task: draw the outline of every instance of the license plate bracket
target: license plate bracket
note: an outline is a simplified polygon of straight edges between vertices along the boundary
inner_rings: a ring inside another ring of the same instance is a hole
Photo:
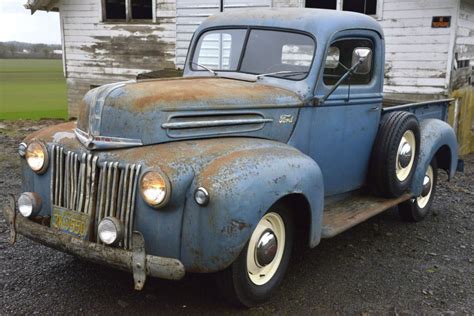
[[[89,238],[90,216],[86,214],[55,205],[53,205],[52,210],[51,227],[59,230],[80,239],[84,240],[88,240]]]

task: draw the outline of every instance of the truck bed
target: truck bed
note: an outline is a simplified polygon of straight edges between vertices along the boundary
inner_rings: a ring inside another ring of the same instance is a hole
[[[371,195],[366,192],[358,192],[337,201],[328,203],[325,207],[323,217],[322,238],[331,238],[380,213],[407,200],[411,197],[408,193],[396,198],[388,199]],[[445,121],[447,120],[448,108],[450,103],[454,99],[448,99],[428,101],[415,103],[410,103],[402,100],[384,99],[383,104],[382,115],[388,113],[395,111],[407,111],[415,114],[419,121],[426,119],[439,119]]]
[[[442,120],[447,122],[448,109],[449,105],[455,99],[445,99],[412,103],[406,101],[393,99],[383,99],[383,114],[395,111],[407,111],[415,114],[418,120],[429,119],[429,118]]]

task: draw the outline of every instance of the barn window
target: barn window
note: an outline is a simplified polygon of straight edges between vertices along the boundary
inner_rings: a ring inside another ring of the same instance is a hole
[[[105,9],[106,15],[106,19],[111,20],[125,20],[126,18],[126,7],[125,0],[106,0]]]
[[[381,18],[381,14],[383,1],[371,0],[305,0],[305,7],[310,8],[329,9],[349,11],[357,12],[373,16],[377,18]]]
[[[136,22],[151,21],[153,20],[154,12],[153,0],[102,0],[103,6],[103,17],[105,21],[115,21]]]
[[[152,0],[132,0],[131,3],[132,8],[131,9],[132,20],[139,19],[144,19],[151,20],[153,15],[152,12],[153,12],[152,5]]]
[[[337,9],[337,1],[335,0],[306,0],[306,7],[309,8],[329,9]]]
[[[346,11],[352,11],[361,13],[369,15],[375,15],[377,12],[377,0],[351,0],[349,1],[344,1],[343,4],[343,10]]]

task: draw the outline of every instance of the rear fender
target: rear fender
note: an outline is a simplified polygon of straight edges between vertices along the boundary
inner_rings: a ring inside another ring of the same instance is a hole
[[[437,156],[438,159],[442,158],[442,163],[438,162],[439,167],[447,171],[449,178],[453,177],[457,169],[458,155],[458,149],[456,137],[454,131],[450,125],[443,121],[436,119],[427,119],[420,122],[420,153],[417,168],[414,175],[411,191],[415,197],[421,194],[423,181],[425,173],[432,159],[437,155],[443,155],[441,156]]]
[[[181,258],[188,272],[212,272],[224,269],[234,261],[240,253],[260,219],[271,207],[277,201],[290,194],[302,194],[310,204],[310,246],[315,246],[320,242],[324,194],[321,170],[314,160],[291,147],[272,148],[245,150],[230,153],[216,159],[197,173],[196,177],[188,193],[183,223]],[[194,200],[193,194],[197,187],[203,187],[209,192],[210,200],[208,206],[200,207]],[[293,209],[295,213],[299,209]]]

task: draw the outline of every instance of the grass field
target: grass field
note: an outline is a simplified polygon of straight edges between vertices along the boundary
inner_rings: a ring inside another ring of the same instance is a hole
[[[0,59],[0,119],[29,119],[52,118],[67,118],[67,102],[66,83],[63,73],[61,60],[21,59]]]

